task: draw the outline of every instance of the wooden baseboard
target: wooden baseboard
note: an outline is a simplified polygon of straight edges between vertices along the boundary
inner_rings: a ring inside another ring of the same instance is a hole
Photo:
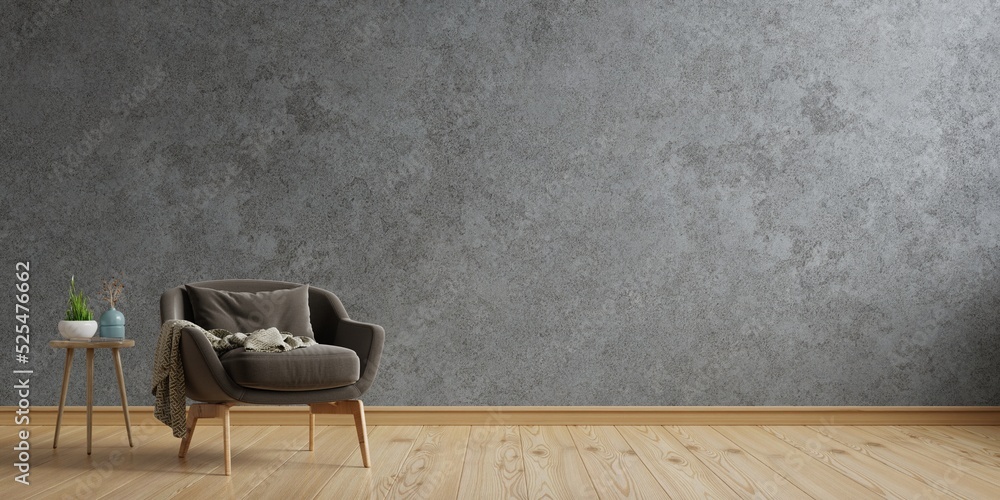
[[[566,407],[512,406],[500,407],[472,406],[450,407],[416,407],[366,406],[367,425],[705,425],[1000,425],[1000,407],[989,406],[931,407],[841,407],[837,406],[789,407]],[[232,425],[308,425],[308,406],[236,406],[231,411]],[[124,420],[119,406],[94,407],[94,425],[123,425]],[[57,407],[46,406],[30,408],[31,425],[51,426],[56,423]],[[161,425],[153,416],[153,408],[149,406],[130,407],[132,426]],[[86,425],[86,407],[75,406],[64,409],[64,425]],[[317,415],[317,425],[355,425],[350,415]],[[16,407],[0,407],[0,425],[13,425]],[[203,425],[219,425],[212,419],[206,419]]]

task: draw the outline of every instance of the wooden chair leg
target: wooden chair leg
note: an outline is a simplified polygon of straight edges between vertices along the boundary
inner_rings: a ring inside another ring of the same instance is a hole
[[[354,405],[351,405],[359,441],[359,445],[362,457],[364,467],[371,468],[369,450],[367,439],[367,434],[363,403],[359,400],[356,401],[353,401]]]
[[[195,427],[199,418],[206,418],[223,417],[223,436],[225,475],[230,477],[231,473],[230,419],[230,409],[234,404],[220,404],[198,403],[191,406],[188,411],[187,420],[187,431],[186,435],[182,440],[179,452],[179,457],[183,458],[186,454],[189,448]]]
[[[313,451],[314,449],[315,420],[315,414],[310,411],[309,418],[309,451]]]
[[[193,405],[188,409],[186,428],[186,435],[182,439],[179,450],[178,457],[181,458],[185,457],[189,448],[197,422],[198,416],[198,405]]]
[[[224,427],[223,432],[225,463],[225,476],[231,476],[231,458],[230,435],[230,405],[224,405],[222,409],[223,423]]]
[[[309,404],[310,412],[310,426],[314,421],[314,414],[348,414],[353,415],[355,422],[363,464],[367,468],[371,468],[369,449],[367,441],[367,434],[363,403],[359,400],[346,400],[337,402],[325,403],[317,403]],[[312,438],[310,441],[310,449],[312,449]]]

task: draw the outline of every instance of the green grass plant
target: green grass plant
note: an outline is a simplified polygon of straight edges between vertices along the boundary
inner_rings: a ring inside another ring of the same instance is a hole
[[[88,299],[82,291],[78,291],[75,285],[75,277],[71,277],[71,281],[69,293],[68,308],[66,312],[65,320],[70,321],[93,321],[93,312],[88,304]]]

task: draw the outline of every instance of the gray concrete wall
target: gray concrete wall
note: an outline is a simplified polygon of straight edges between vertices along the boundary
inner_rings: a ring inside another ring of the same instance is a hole
[[[4,329],[13,330],[13,264],[31,260],[33,404],[55,405],[63,360],[44,344],[54,336],[71,273],[92,293],[101,278],[123,270],[129,283],[124,311],[138,347],[124,353],[132,403],[147,406],[160,292],[171,286],[204,279],[246,277],[308,282],[337,292],[354,318],[383,325],[388,334],[382,370],[366,402],[383,405],[1000,405],[1000,193],[1000,24],[996,2],[893,1],[635,2],[235,2],[14,2],[0,10],[0,145]],[[98,404],[118,404],[111,365],[98,358]],[[83,363],[77,360],[70,404],[83,404]],[[2,344],[2,373],[15,369],[12,332]],[[4,390],[0,404],[15,404],[12,390]]]

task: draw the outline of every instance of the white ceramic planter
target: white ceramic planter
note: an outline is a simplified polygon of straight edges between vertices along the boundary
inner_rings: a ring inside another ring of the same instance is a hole
[[[58,323],[58,329],[59,333],[62,337],[67,339],[82,338],[92,338],[96,333],[98,329],[98,325],[97,321],[69,321],[63,320]]]

